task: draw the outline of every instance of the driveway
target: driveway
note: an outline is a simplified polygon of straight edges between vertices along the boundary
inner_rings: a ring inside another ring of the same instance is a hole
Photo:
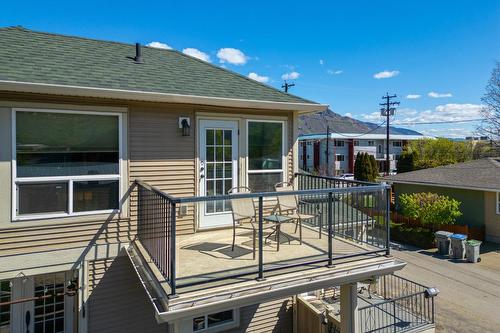
[[[399,250],[393,250],[392,255],[405,261],[409,264],[398,274],[425,285],[438,287],[440,293],[436,300],[436,332],[500,332],[500,245],[483,244],[481,257],[482,261],[476,264],[454,261],[436,254],[435,250],[424,250],[407,247]]]

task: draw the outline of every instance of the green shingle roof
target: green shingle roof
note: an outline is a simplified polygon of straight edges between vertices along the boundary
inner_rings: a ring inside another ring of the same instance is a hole
[[[10,81],[87,87],[197,96],[248,100],[293,103],[318,104],[313,102],[288,94],[235,73],[207,63],[174,50],[168,50],[146,47],[142,47],[143,64],[134,64],[135,45],[33,31],[20,27],[0,28],[0,80]]]

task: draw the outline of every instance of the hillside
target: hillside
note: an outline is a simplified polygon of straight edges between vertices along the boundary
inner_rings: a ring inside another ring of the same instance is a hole
[[[327,111],[309,115],[304,115],[299,117],[299,135],[309,134],[326,133],[327,127],[329,125],[332,132],[343,133],[366,133],[368,132],[378,134],[382,134],[386,131],[385,127],[381,127],[377,128],[378,124],[360,121],[349,117],[342,116],[328,109]],[[390,126],[390,134],[417,135],[422,135],[421,133],[408,129]]]

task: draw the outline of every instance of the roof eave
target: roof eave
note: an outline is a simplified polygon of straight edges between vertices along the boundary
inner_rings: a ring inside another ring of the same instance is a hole
[[[255,100],[238,99],[213,97],[175,94],[129,90],[113,89],[65,85],[12,81],[0,80],[0,91],[20,92],[85,97],[107,98],[125,100],[190,104],[213,106],[278,110],[284,110],[305,113],[319,112],[327,109],[328,105],[323,104],[282,102]]]
[[[388,182],[390,184],[397,183],[414,185],[429,186],[439,187],[452,188],[469,190],[473,190],[491,192],[500,192],[500,189],[495,188],[481,187],[470,186],[462,185],[457,185],[437,183],[427,182],[412,181],[406,180],[391,179],[387,177],[384,177],[383,180]]]

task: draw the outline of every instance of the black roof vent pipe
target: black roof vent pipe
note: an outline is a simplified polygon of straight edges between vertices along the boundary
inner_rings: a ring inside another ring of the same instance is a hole
[[[142,58],[141,50],[141,46],[140,43],[137,43],[135,44],[136,48],[136,54],[134,60],[136,64],[143,64],[144,62]]]

